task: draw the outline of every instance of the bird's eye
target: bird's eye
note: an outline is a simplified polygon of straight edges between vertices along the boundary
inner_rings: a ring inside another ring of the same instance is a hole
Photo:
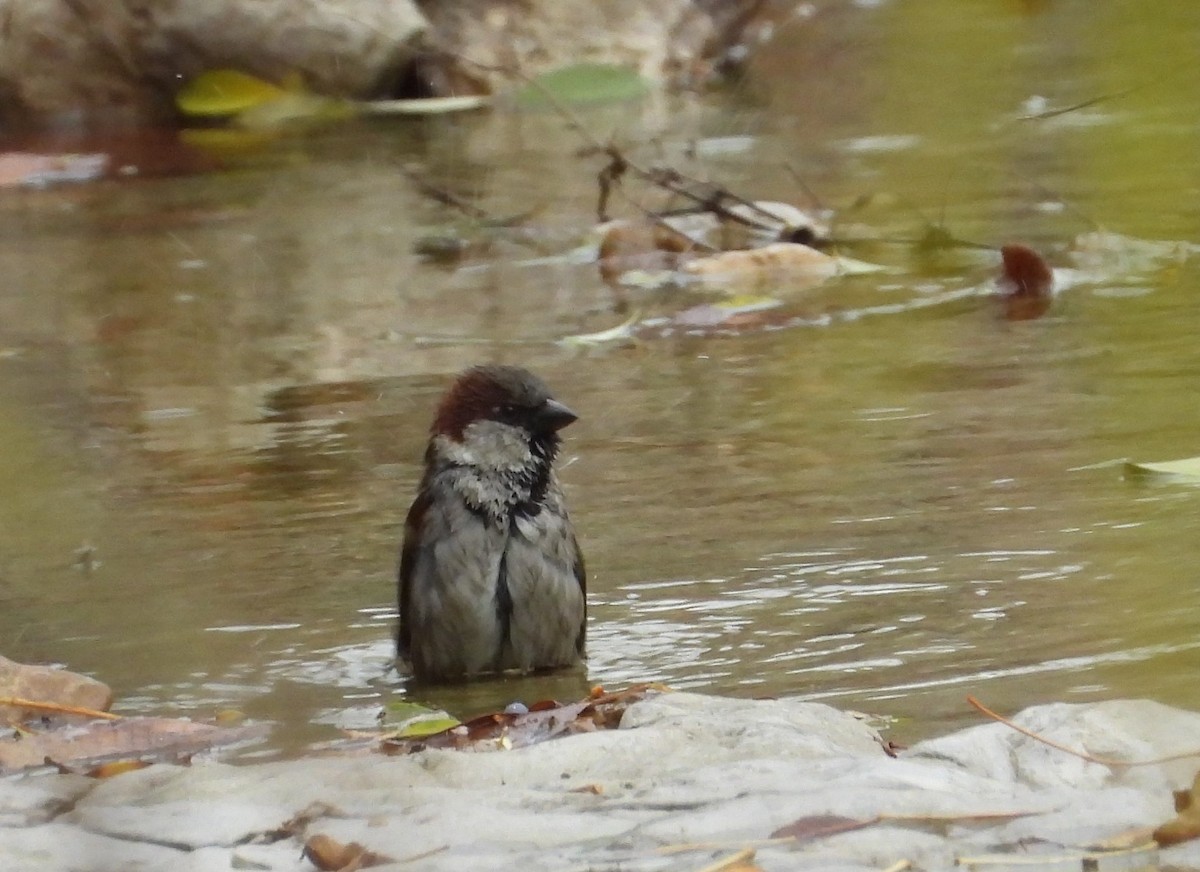
[[[518,412],[517,406],[510,404],[503,404],[494,407],[493,412],[494,416],[501,419],[509,419],[514,418]]]

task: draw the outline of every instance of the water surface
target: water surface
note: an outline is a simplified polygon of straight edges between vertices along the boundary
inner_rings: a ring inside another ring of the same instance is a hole
[[[588,674],[505,681],[418,695],[460,713],[645,680],[740,696],[799,695],[895,717],[903,739],[971,721],[967,693],[1008,712],[1037,702],[1136,696],[1197,708],[1196,487],[1126,480],[1118,461],[1197,455],[1195,300],[1200,261],[1175,243],[1200,241],[1195,77],[1197,6],[1090,2],[841,4],[783,25],[740,82],[722,91],[584,111],[585,123],[646,156],[708,155],[687,167],[745,193],[810,203],[809,188],[847,234],[881,240],[850,252],[890,269],[808,290],[775,288],[804,320],[788,329],[580,350],[555,341],[683,304],[664,292],[612,291],[591,264],[552,258],[576,247],[594,218],[596,161],[557,115],[504,111],[451,118],[362,122],[293,134],[231,158],[221,173],[0,192],[0,479],[0,652],[21,661],[61,663],[112,684],[119,711],[206,716],[229,707],[277,724],[268,753],[335,736],[332,725],[369,726],[382,704],[408,692],[390,665],[395,559],[433,405],[455,371],[483,359],[523,364],[541,373],[583,418],[566,433],[563,476],[592,572]],[[1099,226],[1120,236],[1096,254],[1106,277],[1068,288],[1044,319],[1010,324],[981,298],[911,309],[906,303],[987,283],[999,258],[987,249],[924,250],[909,243],[936,222],[983,246],[1023,240],[1064,268],[1089,264],[1071,249]],[[399,164],[503,217],[533,211],[531,235],[504,234],[456,268],[424,262],[412,252],[422,235],[462,227],[461,216],[417,191]],[[1037,122],[1019,116],[1108,95],[1113,98]],[[1137,240],[1165,241],[1147,257]]]

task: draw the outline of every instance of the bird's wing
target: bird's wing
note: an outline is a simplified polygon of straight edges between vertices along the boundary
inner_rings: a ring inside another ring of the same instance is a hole
[[[419,554],[421,538],[420,533],[432,501],[428,488],[422,487],[410,508],[406,517],[398,578],[398,597],[399,619],[397,642],[397,651],[400,657],[408,657],[411,639],[410,604],[412,585],[412,577]]]

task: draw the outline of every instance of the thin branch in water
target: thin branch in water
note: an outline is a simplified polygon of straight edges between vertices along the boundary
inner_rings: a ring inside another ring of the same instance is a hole
[[[1019,116],[1017,120],[1024,121],[1043,120],[1056,117],[1126,96],[1132,93],[1147,87],[1147,85],[1136,85],[1125,89],[1091,98],[1065,107]]]

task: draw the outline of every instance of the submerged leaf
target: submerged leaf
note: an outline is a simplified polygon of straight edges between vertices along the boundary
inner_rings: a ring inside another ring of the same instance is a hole
[[[284,88],[254,76],[232,69],[219,69],[204,72],[188,83],[176,96],[176,105],[184,114],[205,117],[225,117],[281,98],[289,94]]]
[[[635,70],[615,65],[592,63],[580,63],[551,71],[535,78],[515,95],[518,104],[530,108],[539,108],[549,106],[555,102],[570,103],[588,103],[629,100],[645,95],[649,89],[648,83]]]
[[[345,100],[306,93],[295,93],[289,92],[276,99],[250,107],[238,113],[235,120],[239,126],[252,130],[267,130],[292,123],[336,120],[353,116],[356,111],[355,104]]]

